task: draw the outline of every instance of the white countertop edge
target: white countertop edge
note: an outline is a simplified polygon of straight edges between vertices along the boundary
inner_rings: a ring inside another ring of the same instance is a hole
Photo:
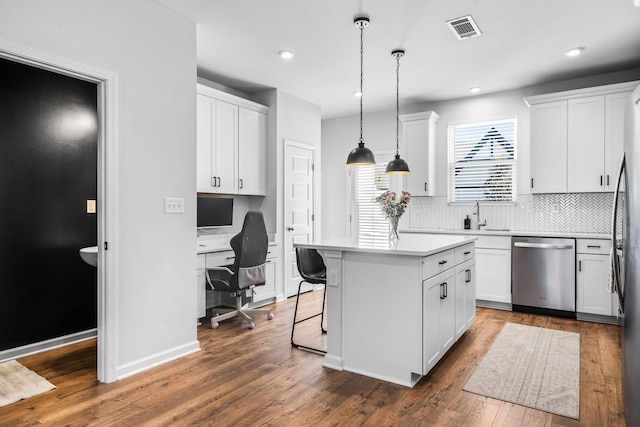
[[[212,244],[198,243],[197,250],[198,255],[202,254],[211,253],[222,252],[232,250],[230,244],[226,243],[227,244],[218,243]],[[280,243],[276,241],[272,241],[268,243],[270,247],[276,246]]]
[[[482,236],[486,235],[505,236],[524,236],[555,237],[576,238],[610,240],[611,236],[607,233],[603,233],[555,232],[529,231],[515,230],[483,230],[447,229],[401,229],[400,233],[433,234],[466,235],[473,235]]]
[[[448,235],[446,240],[441,238],[424,240],[420,242],[415,241],[407,241],[408,235],[403,236],[401,232],[400,239],[396,245],[389,244],[389,247],[374,247],[360,244],[353,239],[348,238],[323,240],[310,243],[295,243],[293,247],[310,248],[319,250],[378,254],[423,257],[431,255],[468,244],[477,240],[477,236],[460,236]],[[385,244],[382,240],[379,244]]]

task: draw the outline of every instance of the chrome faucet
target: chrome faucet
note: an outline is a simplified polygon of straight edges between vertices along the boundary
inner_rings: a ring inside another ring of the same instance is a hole
[[[477,215],[477,224],[476,229],[479,230],[480,230],[482,226],[486,226],[487,224],[486,218],[483,222],[480,222],[480,207],[479,202],[477,199],[475,203],[476,208],[476,212],[473,213],[473,215]]]

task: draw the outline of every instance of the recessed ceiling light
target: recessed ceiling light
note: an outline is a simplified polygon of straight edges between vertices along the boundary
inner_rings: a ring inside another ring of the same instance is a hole
[[[279,52],[280,57],[283,59],[289,59],[293,58],[294,55],[292,51],[287,50],[283,50]]]
[[[577,48],[573,48],[565,52],[565,55],[569,57],[574,57],[579,55],[583,52],[585,48],[583,47],[575,47]]]
[[[469,89],[471,93],[479,93],[481,90],[481,88],[479,87],[473,87]]]
[[[353,91],[353,95],[356,97],[360,97],[364,94],[360,91],[355,91],[354,93]]]

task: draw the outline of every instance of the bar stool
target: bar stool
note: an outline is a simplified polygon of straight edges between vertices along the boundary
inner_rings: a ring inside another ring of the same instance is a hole
[[[296,300],[291,336],[291,344],[296,347],[326,354],[325,350],[320,349],[298,344],[294,342],[294,334],[296,325],[316,317],[321,316],[320,328],[322,333],[327,333],[323,327],[324,317],[324,312],[327,288],[326,283],[326,267],[320,254],[315,249],[305,248],[296,248],[296,258],[298,271],[302,279],[299,284]],[[297,320],[297,314],[302,282],[313,284],[324,284],[322,311],[321,312],[310,316],[303,319]]]

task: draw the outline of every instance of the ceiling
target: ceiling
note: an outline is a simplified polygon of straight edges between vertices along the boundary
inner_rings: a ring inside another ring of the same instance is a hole
[[[482,88],[481,94],[508,90],[526,86],[640,67],[640,7],[634,7],[633,0],[354,0],[156,0],[197,22],[197,75],[249,94],[271,88],[276,88],[321,106],[322,118],[329,118],[358,113],[359,100],[352,94],[359,89],[360,33],[353,23],[354,17],[364,15],[370,17],[371,25],[364,30],[364,112],[395,108],[396,61],[390,52],[397,48],[406,49],[406,56],[400,60],[400,105],[444,100],[472,96],[468,89],[477,86]],[[445,21],[471,14],[483,35],[458,41]],[[582,55],[570,58],[563,55],[566,50],[577,46],[586,47]],[[285,49],[293,51],[295,55],[291,60],[282,60],[277,53]]]

